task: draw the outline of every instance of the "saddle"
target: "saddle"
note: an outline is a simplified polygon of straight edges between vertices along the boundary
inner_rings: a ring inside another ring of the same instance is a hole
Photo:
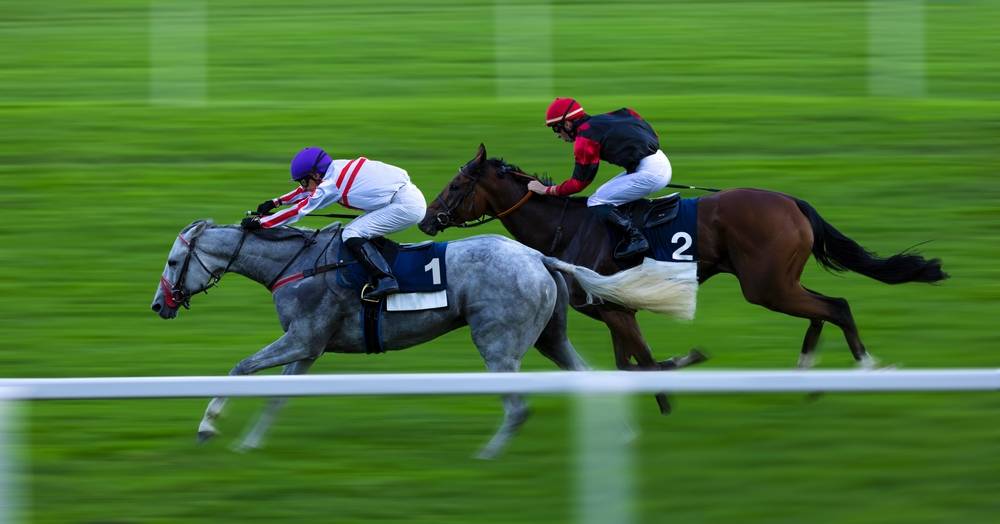
[[[364,287],[371,282],[371,277],[350,251],[342,248],[338,254],[340,267],[336,275],[336,281],[339,286],[357,291],[362,305],[359,322],[362,328],[366,353],[381,353],[385,351],[382,338],[382,316],[391,298],[398,298],[404,293],[426,293],[444,290],[447,287],[445,257],[447,242],[426,241],[413,244],[401,244],[385,238],[377,238],[372,241],[392,268],[400,288],[400,294],[374,301],[361,298]]]
[[[677,217],[681,198],[678,192],[666,196],[654,199],[642,199],[619,206],[630,218],[635,226],[645,229],[661,225],[671,221]]]
[[[391,267],[400,287],[400,293],[425,292],[439,291],[446,288],[445,254],[447,242],[426,241],[412,244],[401,244],[385,238],[377,238],[372,241]],[[337,273],[337,284],[342,287],[359,291],[370,282],[370,276],[361,264],[357,264],[354,255],[348,250],[342,248],[338,255],[339,261],[345,265]]]

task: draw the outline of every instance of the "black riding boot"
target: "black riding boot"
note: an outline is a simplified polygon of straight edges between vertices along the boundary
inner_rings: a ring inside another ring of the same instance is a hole
[[[364,266],[370,275],[376,278],[377,282],[376,287],[367,293],[361,298],[373,300],[377,300],[399,291],[399,287],[389,265],[377,248],[367,239],[356,237],[347,240],[345,244],[351,251],[359,262]]]
[[[593,206],[591,209],[606,222],[622,230],[626,237],[618,245],[613,253],[614,257],[622,259],[631,257],[642,253],[648,251],[650,247],[648,242],[638,227],[634,225],[629,217],[622,211],[614,206],[605,204],[606,205]]]

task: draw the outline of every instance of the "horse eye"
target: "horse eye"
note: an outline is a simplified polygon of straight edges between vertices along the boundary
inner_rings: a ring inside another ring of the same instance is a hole
[[[171,267],[175,267],[177,264],[177,262],[173,260],[169,260],[168,262],[168,266]]]
[[[449,188],[452,191],[457,191],[458,189],[458,185],[456,184],[451,184]]]

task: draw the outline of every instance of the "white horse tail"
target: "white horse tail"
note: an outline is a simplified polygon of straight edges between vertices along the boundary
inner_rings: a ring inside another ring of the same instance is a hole
[[[631,308],[647,310],[686,320],[694,319],[696,307],[696,298],[698,285],[696,264],[692,263],[662,262],[646,257],[639,266],[607,276],[602,275],[585,267],[574,265],[545,255],[542,262],[548,267],[572,275],[588,294],[588,303],[593,295],[605,301],[611,302]]]

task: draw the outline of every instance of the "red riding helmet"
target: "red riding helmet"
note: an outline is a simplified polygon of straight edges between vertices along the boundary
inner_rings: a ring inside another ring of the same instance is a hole
[[[584,117],[585,113],[581,105],[575,100],[571,98],[556,98],[549,106],[546,112],[546,126],[553,126],[568,121],[578,119]]]

